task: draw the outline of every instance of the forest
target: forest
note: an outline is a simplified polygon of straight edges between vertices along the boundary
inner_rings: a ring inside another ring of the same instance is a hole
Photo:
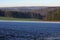
[[[47,7],[43,9],[37,9],[39,10],[34,9],[36,10],[31,10],[26,12],[25,10],[25,13],[22,9],[22,11],[18,11],[6,10],[1,10],[0,8],[0,16],[5,17],[6,17],[19,18],[33,18],[42,20],[51,21],[60,21],[60,7]],[[28,9],[27,8],[27,10],[28,10]]]
[[[30,12],[22,12],[18,11],[20,12],[16,11],[1,11],[0,9],[0,16],[8,17],[19,18],[32,18],[43,19],[43,16],[42,15]]]

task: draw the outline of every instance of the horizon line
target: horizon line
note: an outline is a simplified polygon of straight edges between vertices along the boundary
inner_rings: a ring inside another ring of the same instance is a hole
[[[4,6],[0,7],[0,8],[7,7],[60,7],[60,6]]]

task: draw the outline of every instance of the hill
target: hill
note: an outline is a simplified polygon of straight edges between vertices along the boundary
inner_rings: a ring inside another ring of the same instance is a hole
[[[46,20],[46,18],[48,18],[48,14],[51,16],[53,13],[56,13],[54,12],[55,9],[57,11],[57,10],[59,11],[60,7],[46,7],[46,6],[44,7],[44,6],[33,6],[33,7],[3,7],[3,8],[0,8],[0,16],[4,16],[4,17],[14,17],[14,18],[37,18],[38,19]],[[50,12],[52,12],[52,14]],[[57,12],[58,15],[58,12]],[[47,20],[49,20],[47,19]],[[51,14],[51,15],[50,15]],[[49,17],[50,18],[50,17]]]

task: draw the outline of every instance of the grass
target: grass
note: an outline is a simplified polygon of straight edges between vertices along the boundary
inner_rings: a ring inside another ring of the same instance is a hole
[[[11,20],[22,21],[40,21],[40,19],[36,19],[30,18],[18,18],[6,17],[0,17],[0,20]]]

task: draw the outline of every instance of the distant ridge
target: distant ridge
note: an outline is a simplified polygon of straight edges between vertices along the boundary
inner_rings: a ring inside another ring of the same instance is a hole
[[[37,10],[42,8],[46,8],[47,7],[37,6],[32,6],[30,7],[0,7],[1,10],[30,10],[28,9],[33,10]]]
[[[22,7],[0,7],[0,10],[9,11],[13,11],[26,12],[31,12],[36,13],[37,12],[43,15],[45,15],[48,11],[52,11],[56,9],[59,9],[60,7],[59,6],[55,7],[54,5],[54,7],[42,6],[24,6]],[[47,12],[44,12],[45,11]]]

